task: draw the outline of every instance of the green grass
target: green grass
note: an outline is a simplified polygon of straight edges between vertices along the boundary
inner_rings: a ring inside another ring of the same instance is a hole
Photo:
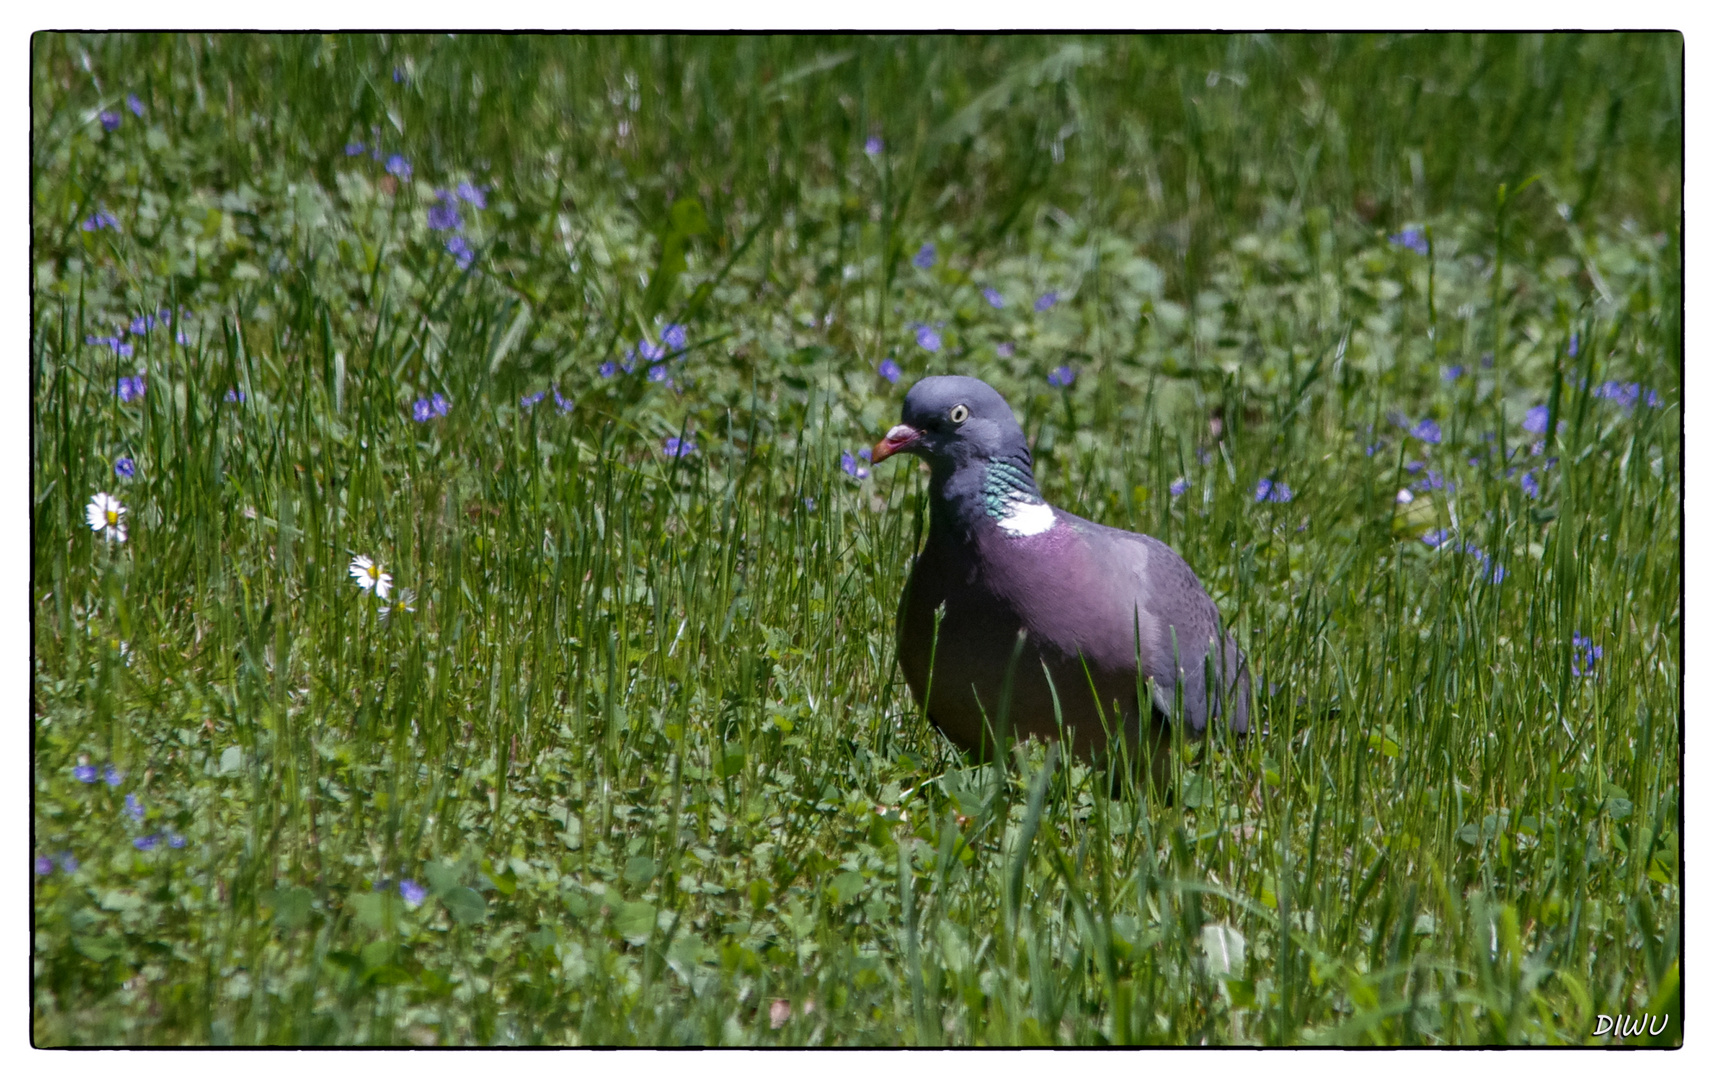
[[[1590,1042],[1598,1014],[1680,1015],[1681,360],[1679,36],[746,39],[37,37],[33,38],[34,853],[80,861],[34,878],[33,1031],[37,1044],[1493,1044]],[[908,462],[856,480],[839,463],[890,425],[912,379],[946,370],[981,375],[1006,393],[1034,442],[1043,492],[1062,507],[1169,541],[1199,573],[1253,659],[1265,727],[1245,742],[1182,747],[1167,800],[1025,746],[1008,768],[972,768],[915,711],[893,662],[892,615],[924,517],[924,482]],[[670,322],[689,327],[668,384],[597,370]],[[461,203],[468,269],[427,224],[436,190],[485,184],[486,208]],[[386,615],[346,574],[353,555],[376,556],[415,599]],[[125,501],[129,539],[108,544],[83,522],[97,490]],[[85,341],[162,307],[182,314],[114,348]],[[1525,413],[1545,403],[1560,426],[1538,450]],[[1592,677],[1574,674],[1574,634],[1602,646]],[[409,159],[404,183],[350,141]],[[418,424],[411,403],[440,393],[450,413]],[[1632,404],[1596,392],[1611,381],[1659,393]],[[1290,484],[1291,502],[1256,502],[1262,477]],[[77,780],[79,763],[121,770],[117,785]],[[141,371],[147,393],[120,402],[115,380]],[[1432,257],[1387,239],[1424,227]],[[1434,446],[1392,420],[1439,422]]]

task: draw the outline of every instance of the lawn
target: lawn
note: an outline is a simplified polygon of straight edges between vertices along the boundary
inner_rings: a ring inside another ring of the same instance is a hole
[[[37,1045],[617,1045],[1595,1044],[1601,1015],[1654,1018],[1635,1043],[1680,1043],[1682,636],[1682,39],[1677,35],[747,38],[36,36],[32,43],[33,1034]],[[1089,519],[1157,536],[1185,555],[1242,641],[1256,673],[1256,732],[1178,746],[1159,791],[1028,743],[994,766],[965,760],[916,710],[894,660],[893,615],[927,511],[917,464],[863,459],[917,377],[974,373],[1004,392],[1030,436],[1045,497]]]

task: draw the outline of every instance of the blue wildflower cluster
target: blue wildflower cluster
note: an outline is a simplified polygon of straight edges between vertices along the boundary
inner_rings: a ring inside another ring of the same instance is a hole
[[[1169,486],[1169,490],[1171,497],[1176,498],[1182,495],[1190,489],[1190,483],[1185,477],[1179,477],[1171,482]]]
[[[1287,503],[1293,499],[1293,493],[1289,486],[1286,482],[1269,478],[1262,478],[1258,482],[1254,492],[1254,502],[1270,502]]]
[[[1572,640],[1573,648],[1571,662],[1573,676],[1581,678],[1591,676],[1594,672],[1595,661],[1603,655],[1602,647],[1593,643],[1592,639],[1579,634],[1574,634]]]
[[[416,400],[413,404],[412,416],[417,423],[424,423],[435,418],[449,416],[450,408],[450,401],[440,393],[435,393],[430,397]]]
[[[982,294],[987,303],[992,307],[996,309],[1002,309],[1005,305],[1005,300],[1002,294],[994,287],[989,286],[982,289]]]
[[[1069,388],[1075,380],[1077,374],[1068,366],[1063,365],[1050,372],[1046,379],[1049,385],[1058,388]]]
[[[80,861],[70,852],[62,852],[56,856],[40,855],[34,861],[34,871],[39,876],[47,876],[52,873],[57,862],[61,870],[66,873],[75,873],[80,867]]]
[[[546,395],[546,391],[538,391],[532,394],[525,395],[520,398],[520,407],[524,409],[529,409],[544,399]]]
[[[936,246],[932,243],[924,243],[912,260],[913,265],[920,269],[929,269],[936,263]]]
[[[118,129],[122,122],[122,116],[119,112],[111,110],[105,110],[100,113],[98,118],[101,125],[105,131],[112,132]]]
[[[1620,383],[1610,380],[1599,384],[1592,393],[1593,397],[1615,401],[1628,410],[1635,408],[1639,401],[1649,407],[1660,407],[1662,401],[1656,391],[1642,387],[1639,383]]]
[[[123,376],[118,379],[115,392],[121,402],[129,402],[144,397],[146,392],[146,377],[141,374],[129,376]]]
[[[1389,237],[1389,242],[1395,245],[1412,251],[1419,255],[1426,256],[1429,252],[1429,246],[1426,234],[1421,228],[1413,227],[1408,227],[1400,232]]]
[[[81,227],[83,231],[90,232],[106,229],[120,231],[120,224],[117,218],[104,209],[100,209],[94,214],[82,222]]]
[[[877,374],[891,383],[897,383],[902,376],[902,372],[899,366],[893,358],[889,357],[882,360],[877,368]]]
[[[108,347],[117,355],[123,357],[130,357],[134,355],[134,346],[126,341],[119,335],[108,336],[88,335],[84,341],[89,345],[103,345]]]
[[[668,437],[663,444],[663,454],[670,459],[683,458],[696,452],[697,446],[693,438]]]
[[[1425,418],[1414,426],[1411,430],[1411,435],[1422,441],[1435,445],[1441,443],[1442,435],[1440,425],[1433,419]]]
[[[127,479],[133,478],[135,474],[135,462],[129,457],[122,456],[115,460],[113,468],[116,477]]]
[[[915,324],[915,340],[918,346],[929,352],[937,352],[942,346],[942,339],[937,329],[926,324]]]
[[[465,223],[459,208],[461,202],[478,209],[486,208],[485,191],[467,181],[458,184],[454,190],[436,189],[435,201],[427,211],[427,224],[431,231],[453,233],[444,240],[444,248],[455,260],[460,269],[468,269],[474,262],[475,252],[465,235],[459,231]]]
[[[1048,291],[1040,296],[1034,303],[1034,310],[1037,312],[1043,312],[1051,308],[1057,303],[1059,298],[1056,291]]]
[[[872,457],[872,451],[866,447],[858,450],[855,455],[849,451],[842,452],[841,461],[841,468],[850,476],[860,481],[867,479],[870,475],[870,469],[865,465],[858,462],[869,462]]]
[[[418,883],[411,879],[402,879],[397,886],[400,895],[409,907],[414,908],[420,905],[427,898],[427,890]]]

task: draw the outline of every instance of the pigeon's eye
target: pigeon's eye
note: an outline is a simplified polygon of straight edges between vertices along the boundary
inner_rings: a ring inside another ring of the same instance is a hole
[[[961,424],[968,418],[969,411],[966,405],[962,404],[957,404],[949,411],[949,418],[954,425]]]

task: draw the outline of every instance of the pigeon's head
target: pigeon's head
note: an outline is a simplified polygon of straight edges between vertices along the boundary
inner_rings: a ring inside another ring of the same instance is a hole
[[[936,473],[944,475],[971,461],[1015,460],[1027,467],[1030,459],[1025,437],[1008,404],[991,386],[976,378],[961,376],[929,376],[916,383],[905,396],[900,424],[893,427],[873,449],[873,461],[877,463],[897,453],[911,453],[927,460]]]

